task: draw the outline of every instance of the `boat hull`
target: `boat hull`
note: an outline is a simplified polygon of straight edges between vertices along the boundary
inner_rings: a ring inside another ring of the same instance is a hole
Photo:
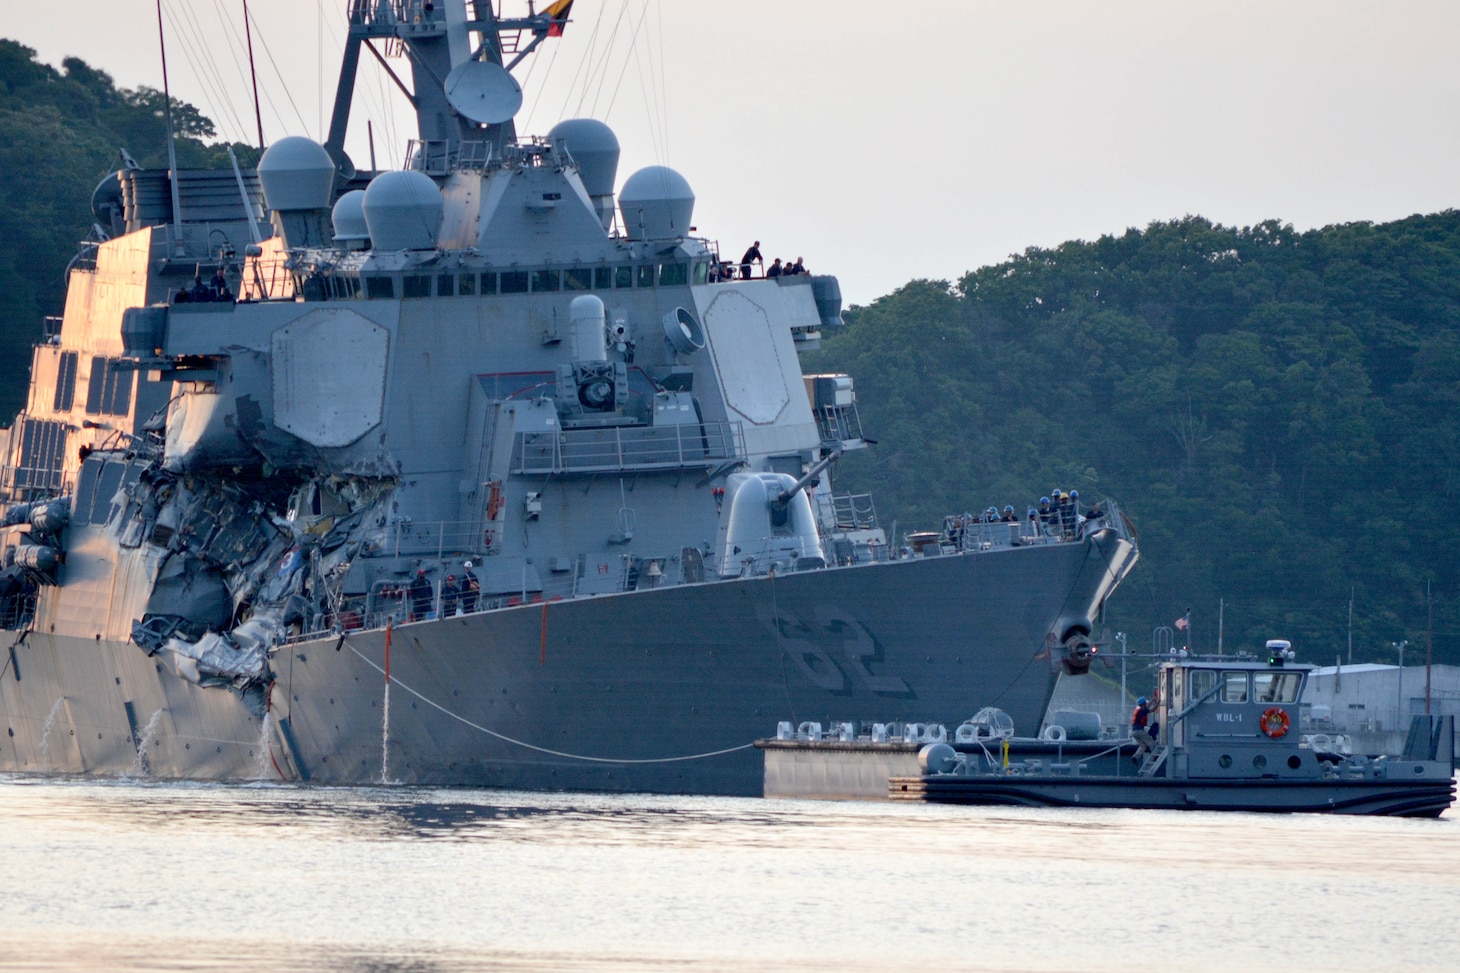
[[[762,760],[751,744],[782,721],[901,720],[960,722],[984,704],[1000,706],[1022,727],[1038,726],[1058,669],[1047,648],[1057,629],[1096,610],[1136,555],[1126,542],[1062,545],[927,558],[652,590],[518,607],[283,645],[272,655],[268,708],[230,688],[203,688],[181,678],[133,643],[11,632],[12,660],[0,683],[0,717],[10,732],[0,740],[0,770],[28,772],[148,776],[165,779],[280,779],[338,784],[376,783],[752,795],[761,793]]]
[[[946,804],[1266,812],[1289,813],[1296,812],[1423,817],[1438,817],[1455,801],[1454,779],[1400,780],[1203,780],[1150,778],[1134,781],[1130,778],[1033,779],[1012,777],[926,777],[892,777],[889,783],[891,798]]]

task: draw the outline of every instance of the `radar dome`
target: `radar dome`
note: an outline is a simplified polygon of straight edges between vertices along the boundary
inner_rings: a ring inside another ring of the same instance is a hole
[[[562,120],[550,130],[548,137],[561,140],[578,166],[584,187],[591,197],[612,195],[620,153],[620,145],[612,130],[604,122],[589,118]]]
[[[335,239],[339,241],[357,241],[370,238],[364,214],[365,190],[352,190],[342,195],[332,209],[332,222]]]
[[[439,189],[430,177],[416,170],[384,172],[373,179],[365,191],[362,208],[370,239],[377,250],[434,249],[443,216],[443,202]]]
[[[650,166],[633,173],[626,181],[619,194],[619,205],[627,236],[632,240],[679,238],[686,236],[690,227],[695,197],[687,181],[675,170],[661,166]]]
[[[277,211],[329,210],[333,193],[336,166],[323,146],[305,137],[293,136],[281,139],[267,148],[256,167],[267,205]]]

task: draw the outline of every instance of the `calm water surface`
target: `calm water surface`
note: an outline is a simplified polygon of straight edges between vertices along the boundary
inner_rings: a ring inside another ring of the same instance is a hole
[[[1113,970],[1451,970],[1459,956],[1460,828],[1453,810],[1437,821],[1171,812],[1002,810],[879,804],[435,790],[74,782],[0,776],[0,970],[274,970],[442,973],[461,970]]]

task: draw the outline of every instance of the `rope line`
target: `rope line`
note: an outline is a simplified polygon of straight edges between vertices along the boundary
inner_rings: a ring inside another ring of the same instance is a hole
[[[393,676],[390,681],[418,699],[449,717],[471,728],[507,743],[540,753],[570,759],[596,763],[642,765],[671,763],[702,759],[728,754],[752,748],[755,744],[749,743],[714,751],[666,758],[603,758],[560,751],[532,744],[497,732],[472,721],[448,709]],[[362,653],[346,638],[346,643],[353,654],[384,676],[384,669]]]

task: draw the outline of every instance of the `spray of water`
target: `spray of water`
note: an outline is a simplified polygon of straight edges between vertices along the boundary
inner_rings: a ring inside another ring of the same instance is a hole
[[[252,779],[257,780],[271,779],[270,763],[272,720],[272,713],[266,710],[261,721],[259,736],[256,744],[255,753],[256,761]]]
[[[157,729],[164,710],[160,708],[153,712],[147,723],[138,736],[136,758],[131,771],[134,775],[151,775],[150,760],[151,750],[157,740]]]
[[[54,721],[64,702],[65,697],[58,697],[44,721],[42,735],[37,748],[40,757],[48,759],[49,755],[49,736],[53,727]]]
[[[386,681],[384,690],[382,733],[381,781],[383,785],[390,783],[388,772],[389,758],[389,739],[390,687],[390,682]]]

